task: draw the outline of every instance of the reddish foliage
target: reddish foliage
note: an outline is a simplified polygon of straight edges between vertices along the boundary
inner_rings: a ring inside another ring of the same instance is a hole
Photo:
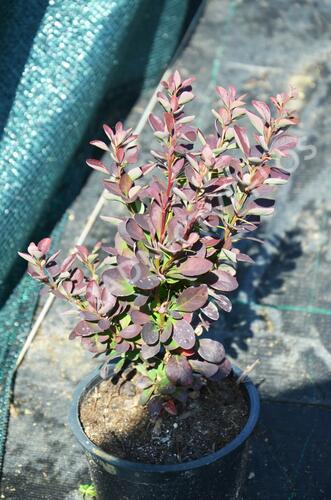
[[[88,166],[107,174],[104,184],[112,199],[123,202],[127,209],[126,216],[116,220],[118,228],[114,247],[104,247],[107,257],[102,256],[100,242],[90,251],[82,245],[60,265],[57,261],[58,252],[48,257],[50,241],[47,237],[37,244],[31,243],[27,253],[19,254],[29,262],[28,273],[49,287],[50,292],[65,299],[79,310],[82,317],[70,337],[80,338],[85,347],[94,353],[106,355],[106,361],[119,357],[117,369],[121,368],[126,360],[132,362],[152,383],[143,390],[144,404],[154,395],[167,395],[164,409],[175,415],[176,407],[168,395],[183,401],[183,391],[194,389],[199,377],[223,378],[231,369],[222,345],[218,341],[198,338],[222,312],[231,310],[231,301],[225,294],[237,288],[236,271],[238,261],[252,262],[252,258],[240,252],[236,245],[240,239],[250,238],[250,233],[256,229],[262,216],[274,212],[273,185],[285,183],[290,175],[275,162],[296,145],[296,139],[288,134],[288,128],[297,123],[297,116],[286,106],[295,96],[293,91],[270,98],[274,111],[264,102],[252,101],[253,111],[246,109],[245,95],[238,96],[234,86],[216,88],[222,104],[213,112],[215,119],[215,134],[207,137],[192,124],[194,117],[185,115],[184,106],[193,99],[192,78],[183,81],[177,70],[163,85],[163,92],[158,92],[158,101],[163,110],[161,116],[150,115],[149,122],[159,143],[159,150],[152,151],[153,161],[140,167],[135,165],[138,155],[137,136],[117,122],[114,129],[104,124],[104,130],[110,145],[98,140],[90,143],[108,153],[111,161],[106,164],[98,160],[87,160]],[[165,175],[149,178],[153,169],[160,169]]]

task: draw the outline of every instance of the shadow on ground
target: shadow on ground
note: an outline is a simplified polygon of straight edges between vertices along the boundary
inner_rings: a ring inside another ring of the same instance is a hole
[[[286,232],[283,237],[264,235],[267,250],[256,243],[252,255],[257,263],[250,265],[239,265],[238,280],[240,285],[238,293],[232,294],[233,308],[230,314],[223,313],[220,321],[211,330],[211,334],[220,338],[225,347],[226,351],[235,360],[242,351],[248,351],[249,347],[247,340],[254,336],[254,325],[259,322],[264,324],[265,318],[258,304],[262,298],[266,299],[270,294],[284,295],[283,286],[289,274],[296,269],[298,258],[303,254],[301,241],[302,233],[298,228]]]
[[[309,396],[315,388],[308,384],[297,388],[293,391],[287,391],[279,394],[276,398],[263,400],[261,410],[261,418],[256,430],[250,441],[245,479],[242,489],[242,497],[246,500],[264,499],[277,500],[295,499],[306,500],[326,500],[329,496],[331,485],[331,474],[329,464],[329,450],[331,439],[331,432],[329,424],[331,416],[331,409],[326,399],[325,404],[308,404],[292,401],[293,399],[302,400]],[[326,394],[330,394],[331,388],[331,379],[321,381],[321,389]]]

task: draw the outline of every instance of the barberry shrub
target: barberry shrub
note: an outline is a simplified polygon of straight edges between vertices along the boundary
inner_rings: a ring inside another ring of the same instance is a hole
[[[245,95],[238,96],[234,87],[216,89],[221,106],[212,112],[215,118],[215,134],[206,136],[193,125],[194,117],[184,114],[184,106],[194,98],[192,91],[193,78],[183,80],[177,71],[162,83],[164,90],[156,95],[163,112],[158,116],[150,114],[149,121],[160,147],[152,152],[152,162],[136,167],[139,147],[132,129],[125,130],[120,122],[113,128],[103,125],[109,144],[98,140],[91,143],[111,157],[107,163],[94,159],[87,160],[88,165],[106,175],[104,185],[111,199],[124,205],[126,214],[115,221],[118,226],[113,247],[99,242],[90,252],[85,246],[78,246],[62,263],[58,263],[58,252],[49,255],[51,240],[47,237],[37,244],[31,243],[27,253],[19,253],[28,263],[28,273],[35,279],[46,285],[51,293],[66,300],[79,311],[81,318],[69,338],[77,339],[96,356],[105,355],[100,375],[106,377],[110,360],[116,360],[115,372],[121,372],[128,363],[138,372],[136,379],[143,404],[149,403],[158,412],[163,408],[174,414],[191,394],[199,394],[199,389],[208,379],[218,380],[229,375],[232,369],[222,344],[207,334],[211,323],[218,320],[220,313],[232,311],[228,294],[238,287],[236,275],[238,262],[252,262],[251,258],[239,249],[238,241],[252,238],[251,234],[258,226],[262,216],[273,213],[275,186],[288,181],[289,173],[280,167],[279,160],[296,146],[296,138],[288,134],[288,128],[298,122],[296,114],[290,110],[288,104],[295,96],[293,91],[271,97],[272,110],[265,102],[253,101],[250,111],[245,106]]]

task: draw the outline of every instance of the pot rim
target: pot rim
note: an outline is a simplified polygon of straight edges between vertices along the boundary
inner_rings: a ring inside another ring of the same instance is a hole
[[[84,378],[78,385],[75,390],[73,396],[69,416],[69,424],[76,438],[82,447],[89,453],[103,462],[116,468],[127,469],[139,473],[146,472],[165,473],[172,472],[187,471],[208,465],[228,455],[243,444],[253,431],[259,417],[260,409],[260,400],[258,390],[252,382],[247,376],[242,385],[246,392],[249,403],[249,415],[246,424],[238,435],[231,441],[222,448],[210,454],[191,461],[175,464],[150,464],[131,461],[114,456],[104,451],[92,442],[87,436],[83,430],[79,417],[79,408],[82,399],[89,390],[102,380],[97,369]],[[233,371],[236,377],[239,377],[242,372],[236,365],[232,365]]]

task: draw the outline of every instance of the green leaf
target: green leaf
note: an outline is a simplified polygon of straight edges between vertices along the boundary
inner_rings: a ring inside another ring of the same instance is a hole
[[[157,374],[160,378],[164,377],[165,373],[165,366],[163,362],[160,362],[157,368]]]
[[[235,268],[234,268],[229,265],[224,263],[218,266],[218,270],[224,271],[227,272],[233,276],[237,275],[236,274],[236,272]]]
[[[122,253],[127,249],[129,248],[128,245],[122,237],[117,233],[116,238],[116,247],[119,252]]]
[[[169,284],[175,284],[179,282],[182,278],[181,276],[176,279],[177,278],[171,278],[167,277],[166,282]]]
[[[129,351],[125,354],[127,359],[129,359],[131,361],[135,361],[140,357],[139,355],[139,351],[136,349],[132,351]]]
[[[275,178],[270,178],[265,181],[265,184],[272,185],[280,185],[285,184],[287,183],[287,179]]]
[[[143,375],[147,377],[148,377],[148,371],[146,367],[142,364],[138,364],[136,367],[136,370]]]
[[[144,406],[148,402],[152,395],[154,391],[154,386],[151,387],[146,389],[145,388],[142,392],[139,401],[140,404]]]
[[[147,371],[147,376],[153,381],[155,381],[157,376],[157,369],[152,369]]]
[[[120,359],[116,364],[114,368],[114,373],[117,374],[123,367],[126,360],[126,358],[124,357]]]
[[[79,487],[79,491],[83,496],[83,498],[92,498],[90,499],[96,498],[96,489],[94,485],[92,484],[81,484]]]
[[[174,393],[175,389],[175,387],[171,382],[167,376],[165,373],[158,383],[158,390],[159,390],[161,394],[170,394]]]
[[[119,320],[120,326],[121,324],[122,329],[126,328],[130,323],[131,321],[131,317],[129,315],[125,315],[124,317]]]
[[[131,295],[134,291],[134,288],[122,275],[119,268],[115,267],[108,269],[103,273],[102,278],[104,282],[106,288],[114,295],[119,297],[123,297]]]
[[[229,260],[233,262],[236,262],[237,260],[236,254],[235,253],[231,251],[226,249],[222,249],[221,253],[220,254],[220,259],[225,258],[225,260]]]
[[[164,344],[164,346],[166,349],[171,351],[179,348],[179,347],[178,343],[175,340],[171,339],[171,341],[167,343]]]

